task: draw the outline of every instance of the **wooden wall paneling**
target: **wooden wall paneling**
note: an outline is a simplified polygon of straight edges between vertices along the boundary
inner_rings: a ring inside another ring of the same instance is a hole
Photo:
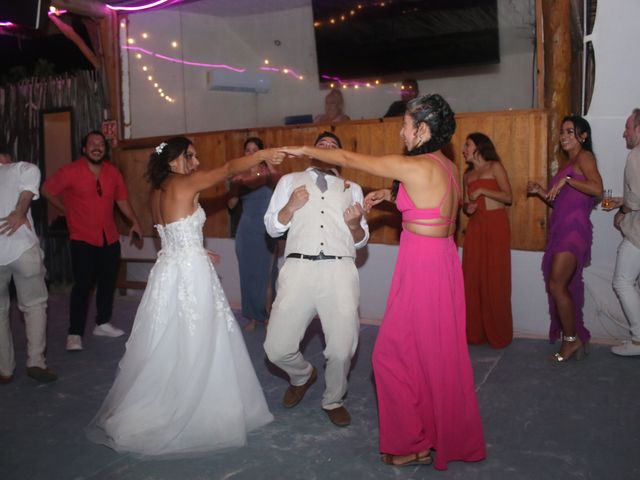
[[[200,202],[207,215],[204,227],[204,234],[208,237],[229,237],[229,218],[226,205],[226,186],[222,183],[202,191],[200,197]],[[209,169],[218,167],[224,164],[228,159],[225,133],[214,133],[212,134],[201,134],[194,138],[194,144],[199,154],[199,159],[201,163],[200,168],[205,169]]]
[[[540,110],[522,110],[518,111],[461,114],[457,116],[457,130],[446,150],[459,169],[461,178],[466,166],[460,152],[466,136],[475,131],[483,132],[492,138],[510,176],[515,200],[509,212],[512,230],[512,249],[540,250],[544,248],[546,232],[546,207],[540,200],[525,198],[526,183],[529,179],[547,184],[547,113]],[[189,136],[194,140],[202,168],[212,168],[243,154],[242,146],[247,137],[256,135],[262,138],[267,147],[312,144],[320,131],[331,129],[327,125],[303,125],[193,134]],[[344,147],[367,154],[380,155],[404,152],[404,146],[399,135],[402,118],[356,121],[337,124],[333,129],[343,142]],[[149,187],[144,177],[149,154],[162,138],[127,140],[115,152],[114,158],[122,170],[131,194],[132,202],[147,236],[152,232],[148,198]],[[226,205],[226,186],[222,184],[203,192],[201,199],[208,217],[205,226],[205,236],[228,237],[229,229]],[[392,204],[374,209],[368,218],[372,243],[397,244],[399,239],[400,217]],[[360,184],[365,192],[380,188],[390,188],[391,181],[346,168],[343,176]],[[287,159],[278,169],[282,174],[305,169],[309,161],[300,159]],[[462,236],[467,221],[466,215],[461,214],[458,241]]]
[[[129,195],[129,200],[137,216],[144,235],[149,236],[154,235],[153,225],[149,203],[149,197],[151,190],[150,184],[146,181],[145,176],[151,148],[140,148],[128,150],[114,150],[113,160],[122,173]],[[129,229],[127,224],[119,213],[118,222],[120,233],[128,233]]]

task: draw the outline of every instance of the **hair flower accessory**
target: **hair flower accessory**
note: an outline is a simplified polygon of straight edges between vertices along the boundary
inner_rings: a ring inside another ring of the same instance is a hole
[[[165,146],[167,146],[167,144],[166,142],[162,142],[156,147],[155,148],[155,152],[159,155],[161,154]]]

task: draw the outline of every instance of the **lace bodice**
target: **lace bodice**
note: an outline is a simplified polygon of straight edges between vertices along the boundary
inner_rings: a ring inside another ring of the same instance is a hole
[[[191,215],[165,225],[155,225],[161,239],[162,253],[166,255],[186,253],[195,249],[199,250],[203,250],[203,226],[207,216],[199,204],[195,211]]]

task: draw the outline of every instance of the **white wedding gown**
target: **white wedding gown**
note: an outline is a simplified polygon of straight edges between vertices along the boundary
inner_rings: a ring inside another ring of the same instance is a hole
[[[103,404],[87,429],[89,439],[120,451],[146,456],[193,454],[246,444],[247,432],[262,426],[273,420],[251,362],[239,327],[226,299],[215,270],[204,249],[202,229],[205,219],[204,211],[199,206],[191,216],[163,226],[157,226],[162,245],[157,261],[150,274],[119,369],[117,377]]]

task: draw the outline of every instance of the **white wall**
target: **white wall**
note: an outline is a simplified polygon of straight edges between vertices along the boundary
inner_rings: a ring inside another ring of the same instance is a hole
[[[640,20],[640,2],[633,0],[609,0],[599,3],[595,26],[590,38],[594,45],[596,70],[594,92],[587,118],[592,126],[594,148],[605,189],[612,189],[614,196],[622,196],[623,170],[628,151],[622,136],[625,122],[633,108],[640,108],[640,91],[637,84],[640,73],[640,64],[633,56],[632,50],[637,44],[637,27]],[[629,335],[626,321],[611,286],[611,282],[617,247],[622,238],[619,232],[612,227],[613,213],[599,210],[592,215],[594,227],[594,241],[592,251],[592,265],[585,273],[585,283],[590,296],[590,303],[584,317],[589,319],[590,325],[613,337],[625,338]]]
[[[292,68],[305,77],[303,81],[280,73],[271,74],[271,90],[265,94],[207,91],[206,86],[206,68],[181,65],[145,55],[139,61],[133,53],[129,55],[130,76],[123,83],[130,88],[131,132],[133,138],[189,132],[209,131],[280,125],[288,115],[322,113],[326,91],[319,88],[310,2],[306,6],[276,12],[247,16],[219,17],[194,13],[176,8],[137,13],[129,16],[128,35],[136,41],[133,46],[189,61],[231,65],[257,71],[266,57],[272,65]],[[499,17],[501,62],[496,65],[425,72],[417,76],[421,92],[438,92],[444,95],[456,111],[487,111],[531,107],[533,99],[533,0],[499,0]],[[379,118],[385,113],[388,105],[399,98],[398,84],[385,84],[375,89],[343,90],[347,112],[352,119]],[[169,103],[161,99],[147,79],[149,73],[176,102]],[[170,47],[171,40],[179,41],[179,49]],[[144,64],[151,69],[146,72],[140,70]],[[150,38],[142,39],[142,33],[147,33]]]

